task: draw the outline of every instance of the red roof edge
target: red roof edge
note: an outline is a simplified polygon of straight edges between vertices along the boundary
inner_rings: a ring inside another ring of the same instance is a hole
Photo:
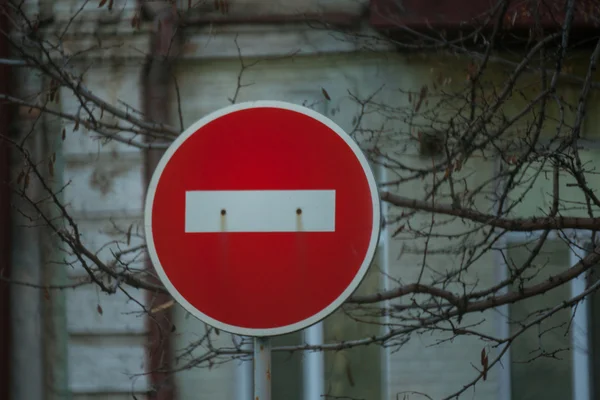
[[[492,27],[496,17],[490,18],[500,3],[496,0],[404,0],[400,2],[396,0],[370,0],[370,22],[373,27],[392,31],[402,31],[404,27],[418,31],[431,30],[466,31],[480,26],[487,21],[487,26]],[[510,1],[503,23],[503,29],[509,31],[529,30],[535,24],[537,12],[542,26],[546,29],[559,29],[565,21],[565,1],[557,0],[546,0],[542,2],[535,0]],[[592,0],[581,0],[575,3],[575,13],[572,27],[574,31],[592,31],[600,32],[600,2]]]

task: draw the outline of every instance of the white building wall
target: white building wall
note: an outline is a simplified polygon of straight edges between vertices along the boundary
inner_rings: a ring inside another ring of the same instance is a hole
[[[67,291],[66,307],[67,311],[69,387],[75,399],[84,399],[91,395],[101,395],[102,399],[115,400],[131,393],[141,393],[149,388],[147,375],[134,376],[145,373],[146,320],[140,304],[144,304],[144,292],[134,289],[109,295],[101,292],[96,285],[91,284]],[[64,201],[80,228],[83,242],[93,251],[99,251],[100,258],[107,261],[112,259],[112,253],[141,244],[141,223],[144,187],[143,176],[143,153],[138,149],[114,142],[104,143],[102,138],[88,132],[82,127],[74,132],[74,124],[64,124],[65,136],[63,147],[65,192]],[[95,61],[86,74],[84,82],[93,93],[115,105],[119,100],[139,109],[141,94],[140,82],[141,68],[138,63],[131,62],[118,65],[110,62]],[[64,89],[61,94],[61,109],[71,113],[79,107],[79,102]],[[78,263],[68,269],[69,278],[74,280],[87,274]],[[133,234],[128,244],[126,234],[131,226]],[[143,263],[139,262],[133,266],[141,267]],[[99,117],[100,109],[94,113]]]

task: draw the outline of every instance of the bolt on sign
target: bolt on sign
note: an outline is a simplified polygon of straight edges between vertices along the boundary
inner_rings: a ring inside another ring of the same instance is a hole
[[[199,120],[174,141],[160,161],[151,180],[145,206],[145,229],[149,255],[162,282],[177,302],[194,316],[212,326],[236,334],[259,337],[278,335],[306,328],[335,311],[359,285],[373,259],[380,231],[380,202],[375,180],[367,160],[355,142],[340,127],[319,113],[304,107],[278,101],[256,101],[226,107]]]

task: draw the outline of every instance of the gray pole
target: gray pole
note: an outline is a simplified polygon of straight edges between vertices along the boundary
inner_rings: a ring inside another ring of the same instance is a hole
[[[254,337],[254,400],[271,400],[271,342],[269,338],[265,337]]]
[[[324,355],[322,351],[313,351],[309,350],[304,352],[303,361],[304,400],[310,400],[321,399],[325,392],[324,377]],[[303,331],[304,335],[304,340],[307,345],[319,345],[323,344],[323,323],[320,322],[311,326]]]
[[[235,399],[242,400],[252,400],[253,390],[253,360],[249,358],[240,362],[236,367],[236,395]],[[237,336],[236,338],[240,343],[239,345],[242,350],[251,351],[253,348],[253,341],[251,337]]]

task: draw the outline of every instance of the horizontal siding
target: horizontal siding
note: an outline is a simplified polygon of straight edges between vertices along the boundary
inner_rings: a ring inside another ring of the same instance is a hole
[[[65,169],[64,178],[68,185],[68,189],[65,193],[65,201],[73,212],[80,217],[102,214],[108,217],[113,217],[115,212],[122,215],[136,216],[142,214],[142,208],[144,192],[142,158],[130,160],[121,160],[117,158],[113,160],[103,159],[96,162],[80,163],[73,164],[68,161]]]
[[[79,20],[84,21],[100,21],[105,23],[112,22],[124,19],[128,19],[136,13],[137,5],[135,1],[127,0],[113,0],[113,6],[111,11],[108,7],[108,1],[103,7],[99,7],[100,0],[63,0],[50,2],[53,6],[52,11],[58,21],[66,21],[76,13],[78,13],[78,17],[75,21]],[[49,2],[49,0],[40,0],[43,2]]]
[[[97,61],[109,62],[120,59],[135,60],[142,63],[147,55],[147,51],[150,41],[150,35],[147,29],[142,29],[134,32],[129,21],[123,21],[122,23],[113,25],[104,25],[84,24],[78,27],[76,34],[65,36],[62,42],[63,50],[67,55],[73,55],[81,52],[85,50],[85,57],[79,55],[78,59],[88,62],[99,62]],[[102,37],[103,46],[97,47],[97,37]],[[61,32],[60,26],[53,26],[52,32]],[[49,53],[60,59],[61,55]]]
[[[68,318],[67,329],[70,334],[96,334],[100,335],[111,334],[117,335],[130,334],[142,334],[146,332],[145,317],[142,307],[144,303],[144,292],[136,289],[127,290],[127,295],[120,291],[111,295],[100,292],[96,285],[87,285],[67,292],[67,308]]]
[[[348,53],[358,51],[363,51],[368,54],[374,51],[393,51],[394,47],[380,33],[366,25],[361,26],[359,30],[346,34],[342,32],[311,28],[304,23],[287,22],[274,24],[259,23],[211,24],[196,24],[188,26],[181,34],[182,43],[178,58],[187,60],[198,59],[202,60],[228,58],[237,59],[239,55],[236,40],[244,57],[261,57],[293,55],[315,55],[329,53]],[[135,60],[143,63],[150,45],[148,27],[144,27],[138,32],[131,32],[129,20],[122,24],[106,25],[81,24],[77,29],[77,33],[66,37],[63,42],[64,51],[69,55],[85,51],[85,57],[77,57],[89,63],[103,62],[110,66],[117,59]],[[97,47],[98,37],[102,38],[103,47]]]
[[[135,399],[133,397],[131,394],[107,393],[103,393],[99,394],[75,394],[71,396],[71,400],[136,400],[150,400],[152,399],[144,395],[139,394],[135,394]]]
[[[368,0],[355,1],[351,0],[329,0],[325,1],[311,0],[278,0],[267,2],[256,0],[228,0],[224,6],[228,8],[216,9],[214,2],[189,2],[185,0],[176,0],[177,9],[187,18],[201,17],[205,20],[245,20],[261,18],[312,15],[325,15],[329,14],[340,15],[360,16],[368,6]],[[98,7],[100,0],[91,1],[83,0],[63,0],[56,2],[50,2],[46,0],[41,0],[41,4],[46,3],[46,7],[52,6],[51,11],[59,21],[67,21],[74,13],[78,12],[80,21],[100,21],[108,23],[130,18],[136,12],[137,2],[129,0],[114,0],[112,10],[108,10],[108,2],[102,7]],[[150,4],[151,9],[160,8],[161,5],[154,6]],[[191,10],[189,4],[193,4]]]
[[[270,16],[293,16],[312,15],[343,14],[359,16],[368,7],[368,0],[272,0],[268,2],[257,0],[228,0],[226,4],[226,12],[221,5],[221,9],[216,9],[214,2],[199,2],[190,10],[188,7],[189,4],[187,0],[178,0],[177,3],[179,9],[188,11],[191,16],[202,14],[207,19],[216,19],[220,20],[235,19],[242,19],[249,20],[255,18],[262,18]]]
[[[141,106],[139,85],[141,77],[140,65],[132,62],[119,64],[107,61],[101,62],[88,61],[77,66],[79,71],[85,71],[82,82],[93,94],[112,106],[116,106],[121,111],[126,112],[139,118],[137,111]],[[108,141],[97,133],[87,131],[82,125],[74,132],[74,123],[64,120],[65,136],[63,150],[66,156],[73,155],[86,155],[95,156],[101,153],[109,153],[115,156],[132,153],[140,153],[140,150],[132,146],[114,141]],[[80,110],[81,103],[70,89],[62,88],[60,94],[62,112],[78,115],[85,120],[89,115],[88,110],[91,111],[94,118],[107,123],[116,122],[108,112],[104,112],[99,108],[89,108],[85,110]],[[103,43],[107,47],[124,47],[131,52],[133,44],[118,46],[119,42],[115,43]]]
[[[81,126],[76,131],[72,123],[64,124],[65,138],[63,142],[65,191],[64,199],[70,213],[75,216],[83,244],[105,262],[113,261],[115,253],[143,244],[142,213],[144,196],[143,155],[140,150],[115,142],[108,142],[94,133],[88,132]],[[75,399],[119,400],[148,390],[149,380],[146,374],[146,316],[142,313],[145,300],[144,292],[130,288],[125,288],[133,300],[121,291],[109,295],[100,291],[97,285],[91,284],[66,291],[67,300],[68,360],[69,387]],[[131,108],[130,113],[140,108],[140,91],[141,64],[91,63],[79,66],[86,71],[84,83],[91,92],[127,112],[126,102]],[[75,113],[79,107],[78,100],[65,89],[61,92],[61,107],[64,112]],[[67,271],[72,281],[88,275],[72,255],[73,266]],[[126,263],[138,256],[135,267],[143,267],[140,251],[122,258]],[[102,115],[101,109],[94,109],[94,116],[108,122],[110,115]],[[67,1],[56,6],[67,7]],[[72,2],[70,6],[74,7],[80,3]],[[131,376],[141,374],[137,379]]]
[[[109,336],[100,338],[96,337],[77,338],[71,341],[69,348],[69,386],[73,393],[121,393],[142,392],[148,388],[148,375],[135,376],[145,371],[145,337],[133,337],[126,340]]]
[[[350,131],[354,117],[358,115],[360,109],[347,92],[362,93],[360,82],[373,79],[375,71],[369,71],[369,67],[375,58],[359,54],[336,55],[313,57],[294,57],[272,60],[263,60],[245,71],[242,77],[242,85],[250,85],[240,89],[237,102],[260,100],[280,100],[301,104],[305,101],[309,104],[313,104],[315,109],[325,113],[343,128]],[[230,104],[229,99],[235,94],[240,66],[239,61],[234,59],[214,61],[210,63],[192,62],[179,64],[176,72],[182,100],[181,109],[184,123],[186,127],[207,114]],[[178,115],[177,104],[173,103],[172,115]],[[326,90],[331,99],[327,102],[321,90]],[[198,95],[198,87],[202,87],[202,96]]]
[[[82,243],[85,243],[86,247],[95,253],[103,262],[108,263],[114,260],[114,255],[128,249],[137,247],[143,244],[143,224],[141,215],[136,215],[133,217],[128,217],[122,212],[115,212],[108,216],[103,212],[89,213],[86,217],[78,220],[78,226],[81,236]],[[73,279],[77,277],[87,276],[87,272],[76,261],[74,257],[70,256],[69,261],[75,262],[67,271],[69,276]],[[134,262],[135,267],[142,267],[143,260],[139,250],[121,257],[122,263],[129,263]]]
[[[345,53],[365,50],[370,52],[378,50],[392,50],[391,45],[384,40],[377,41],[369,38],[377,38],[379,34],[368,27],[364,27],[354,34],[346,34],[320,29],[311,28],[304,24],[266,25],[260,24],[252,25],[233,24],[229,25],[211,25],[199,28],[190,28],[184,32],[181,56],[185,59],[227,58],[238,59],[238,45],[243,56],[252,57],[282,56],[291,54],[302,55],[333,53]]]

